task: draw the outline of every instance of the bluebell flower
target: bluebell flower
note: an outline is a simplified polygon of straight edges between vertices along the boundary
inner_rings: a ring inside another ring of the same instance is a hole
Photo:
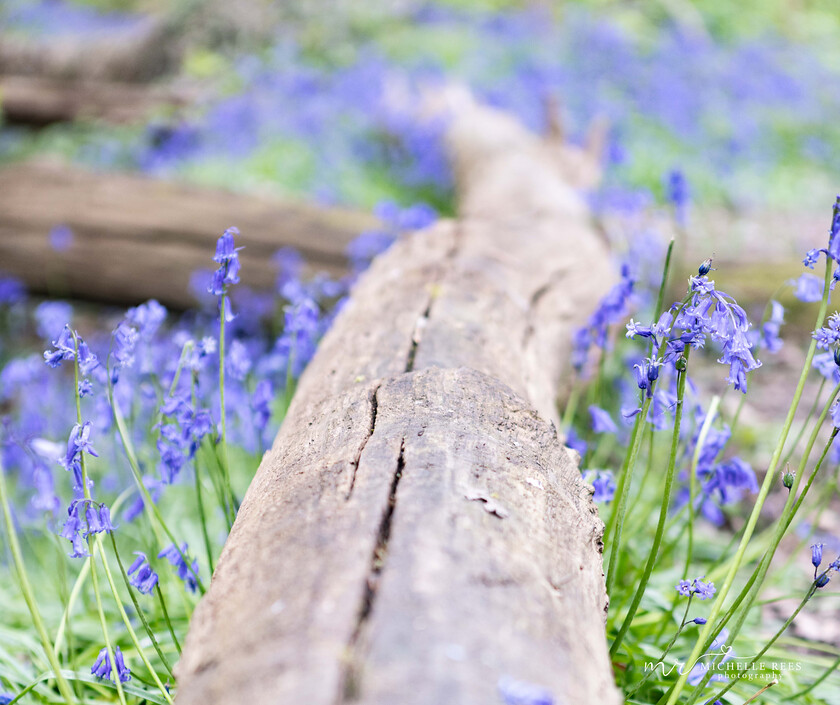
[[[186,565],[189,560],[188,545],[183,543],[180,552],[176,546],[172,544],[158,554],[158,558],[166,558],[176,570],[179,578],[185,583],[185,587],[191,592],[195,592],[197,588],[197,582],[196,578],[199,568],[197,560],[192,560],[191,565]]]
[[[274,396],[273,389],[270,380],[266,379],[262,379],[257,384],[254,391],[252,399],[252,406],[254,413],[254,423],[258,431],[263,431],[266,427],[271,416],[271,406]]]
[[[707,619],[703,618],[696,618],[692,620],[690,620],[694,623],[701,626],[706,624],[707,623]]]
[[[588,410],[592,421],[592,429],[594,433],[617,433],[617,427],[607,411],[594,405],[590,405]]]
[[[811,546],[811,558],[813,566],[817,569],[822,562],[824,543],[817,543]]]
[[[813,269],[817,261],[822,250],[818,249],[810,249],[806,254],[803,260],[803,264],[809,269]]]
[[[153,336],[166,319],[167,315],[167,309],[156,300],[152,299],[140,305],[129,309],[126,314],[126,320],[129,324],[138,329],[140,335],[149,338]]]
[[[234,227],[230,227],[218,238],[216,252],[212,259],[220,265],[214,273],[207,291],[216,296],[220,296],[226,292],[227,285],[239,283],[239,277],[240,263],[238,253],[242,248],[235,248],[234,235],[239,235],[239,230]],[[223,313],[228,321],[227,315],[232,315],[229,309]]]
[[[577,434],[574,428],[569,428],[565,440],[565,445],[578,453],[581,457],[585,456],[589,445],[581,438]]]
[[[808,273],[802,273],[798,278],[787,281],[793,288],[793,293],[795,297],[801,301],[808,303],[819,302],[823,296],[823,280],[816,276]]]
[[[772,354],[777,353],[781,348],[784,342],[779,338],[780,328],[784,323],[784,307],[778,302],[772,299],[771,304],[771,314],[768,320],[763,324],[761,333],[760,346]]]
[[[82,398],[90,396],[93,394],[93,387],[91,382],[87,379],[82,379],[79,383],[78,388],[78,392],[80,397]]]
[[[129,583],[135,587],[143,594],[150,594],[158,582],[159,577],[152,569],[145,554],[141,552],[134,552],[137,557],[128,569],[126,573],[130,576]]]
[[[59,535],[71,542],[73,550],[69,555],[73,557],[89,557],[86,540],[89,535],[105,532],[110,534],[114,529],[110,517],[109,508],[103,503],[99,504],[87,499],[73,500],[68,508],[68,517]]]
[[[497,686],[500,695],[505,705],[555,705],[555,698],[549,690],[543,687],[529,682],[516,680],[507,675],[499,679]]]
[[[608,503],[613,499],[617,488],[613,472],[608,470],[586,470],[583,475],[584,481],[591,483],[594,491],[593,500],[599,503],[603,502]]]
[[[713,582],[705,582],[702,578],[703,576],[692,581],[686,580],[681,580],[676,584],[675,588],[680,595],[685,596],[689,596],[696,595],[701,600],[711,599],[714,595],[716,591]]]
[[[835,312],[827,320],[827,325],[820,328],[812,333],[812,337],[816,342],[817,348],[829,350],[840,342],[840,313]]]
[[[92,674],[101,679],[108,679],[113,681],[112,672],[112,668],[108,654],[107,648],[103,647],[100,652],[91,670]],[[114,651],[114,658],[116,665],[116,672],[118,677],[121,682],[128,682],[131,678],[131,673],[124,661],[123,655],[118,645]]]
[[[573,346],[571,360],[576,371],[581,374],[588,358],[589,351],[593,346],[605,349],[607,345],[607,333],[610,325],[618,322],[624,318],[631,303],[635,288],[636,280],[629,266],[625,263],[621,270],[621,278],[600,302],[598,307],[588,320],[587,325],[578,329],[573,335]]]
[[[44,352],[45,361],[50,367],[57,368],[64,360],[74,360],[76,356],[76,343],[74,339],[74,333],[70,330],[69,326],[65,326],[58,338],[52,342],[53,350]],[[80,371],[86,375],[99,365],[97,357],[90,350],[88,345],[75,333],[78,344],[78,360]]]

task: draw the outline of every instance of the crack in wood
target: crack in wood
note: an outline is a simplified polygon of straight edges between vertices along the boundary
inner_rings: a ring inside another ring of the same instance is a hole
[[[381,384],[377,384],[370,392],[369,399],[370,416],[368,433],[361,443],[353,461],[351,463],[353,470],[349,488],[345,496],[345,501],[348,501],[352,495],[355,485],[356,477],[362,454],[368,442],[374,433],[375,429],[378,411],[378,394]]]
[[[405,437],[401,443],[395,471],[392,477],[387,503],[380,522],[376,544],[371,557],[362,600],[355,626],[347,645],[346,660],[338,703],[346,702],[358,699],[361,693],[360,674],[361,660],[355,652],[363,630],[373,610],[378,592],[380,577],[385,565],[397,499],[397,491],[404,469]]]

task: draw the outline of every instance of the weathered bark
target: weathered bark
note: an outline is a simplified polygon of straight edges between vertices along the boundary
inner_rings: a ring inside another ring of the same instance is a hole
[[[28,76],[0,76],[0,109],[4,120],[8,123],[34,126],[45,126],[53,123],[80,120],[96,120],[119,124],[137,123],[145,119],[152,110],[173,109],[186,105],[191,99],[183,90],[134,84],[84,80],[80,81]]]
[[[456,704],[484,705],[498,701],[497,683],[504,675],[541,684],[552,690],[559,703],[618,703],[603,633],[606,601],[601,560],[602,526],[573,454],[557,438],[555,401],[573,333],[611,280],[605,249],[590,227],[585,209],[539,141],[498,113],[462,102],[449,132],[462,197],[461,217],[403,238],[367,271],[303,376],[284,425],[248,491],[209,590],[196,609],[179,668],[178,705],[307,703]]]
[[[69,166],[23,163],[0,168],[0,268],[23,278],[32,291],[103,301],[132,304],[154,297],[170,306],[187,307],[195,303],[188,284],[193,270],[210,268],[216,239],[225,226],[236,225],[242,230],[243,283],[260,288],[271,288],[277,272],[270,258],[279,247],[297,247],[313,269],[338,274],[346,269],[345,247],[359,232],[376,224],[371,216],[337,208],[324,208],[302,203],[249,196],[121,174],[98,174]],[[56,252],[50,247],[49,232],[57,225],[68,225],[75,235],[68,251]]]

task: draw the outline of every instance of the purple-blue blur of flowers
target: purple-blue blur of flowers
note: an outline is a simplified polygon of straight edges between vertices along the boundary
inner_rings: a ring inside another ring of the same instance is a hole
[[[150,594],[158,582],[158,576],[152,569],[145,554],[141,552],[135,552],[136,558],[127,571],[129,578],[129,583],[134,586],[137,590],[143,594]]]
[[[701,600],[711,599],[716,594],[716,589],[711,581],[703,581],[704,575],[691,581],[687,580],[680,580],[675,587],[678,593],[683,596],[695,596]]]
[[[158,554],[158,558],[166,558],[176,570],[178,577],[185,583],[185,588],[191,592],[195,592],[197,588],[197,579],[199,568],[197,560],[192,560],[188,566],[190,559],[188,552],[188,545],[184,543],[179,551],[176,545],[172,544]]]
[[[675,169],[666,174],[665,185],[666,200],[673,206],[676,220],[680,226],[686,226],[686,216],[690,193],[687,180],[684,173],[681,170]]]
[[[517,680],[509,676],[504,676],[499,679],[497,686],[500,697],[505,705],[555,705],[555,699],[551,691],[540,685],[525,681]]]
[[[588,444],[577,433],[574,428],[569,428],[566,435],[565,444],[567,447],[577,452],[581,457],[585,456],[588,448]]]
[[[103,647],[91,669],[91,673],[98,678],[103,679],[113,680],[111,663],[108,654],[107,648]],[[121,682],[128,682],[131,678],[131,674],[130,670],[125,664],[123,655],[118,645],[114,652],[114,658],[116,665],[116,670],[118,677]]]
[[[590,349],[594,346],[605,350],[607,345],[607,335],[609,326],[621,321],[626,315],[633,296],[636,280],[629,266],[625,264],[621,270],[621,278],[600,302],[598,308],[590,317],[586,325],[578,329],[573,337],[572,363],[578,374],[582,374],[588,358]]]
[[[613,472],[608,470],[586,470],[583,475],[584,481],[590,483],[594,489],[593,498],[594,501],[600,503],[609,503],[614,497],[617,486],[615,481]]]
[[[366,269],[374,258],[389,248],[400,235],[407,232],[425,229],[435,222],[437,215],[436,211],[425,203],[418,203],[403,209],[391,201],[382,201],[375,207],[374,213],[384,225],[382,229],[363,232],[348,245],[346,253],[351,262],[354,273],[357,274]]]
[[[607,411],[595,405],[590,405],[588,409],[591,419],[593,433],[617,433],[617,427]]]
[[[62,224],[54,227],[50,230],[49,237],[49,242],[52,249],[57,252],[66,252],[73,244],[73,232],[69,226]]]
[[[777,353],[783,347],[783,342],[780,337],[780,329],[784,322],[784,307],[777,301],[773,300],[770,302],[771,308],[771,314],[767,321],[763,324],[761,331],[761,335],[758,341],[757,347],[765,350],[771,354]]]
[[[24,300],[26,297],[26,287],[20,279],[5,274],[0,271],[0,305],[5,304],[14,304]]]
[[[793,293],[796,298],[806,303],[811,303],[821,301],[823,294],[823,280],[813,274],[807,273],[803,273],[799,277],[788,282],[793,288]]]

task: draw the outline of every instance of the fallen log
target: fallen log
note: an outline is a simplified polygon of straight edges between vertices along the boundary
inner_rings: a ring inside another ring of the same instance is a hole
[[[0,43],[0,74],[28,75],[65,79],[79,79],[92,81],[144,82],[160,77],[175,68],[180,60],[180,43],[176,41],[177,26],[166,17],[139,17],[131,20],[127,18],[111,27],[92,32],[62,33],[43,36],[30,36],[5,32]]]
[[[286,419],[247,493],[208,590],[195,611],[178,671],[178,705],[305,703],[315,705],[355,702],[370,705],[488,704],[499,701],[499,679],[514,678],[547,687],[557,703],[618,703],[604,636],[606,598],[601,560],[602,524],[577,466],[577,456],[558,440],[556,402],[574,330],[612,281],[606,250],[591,227],[585,207],[554,161],[555,153],[509,118],[461,97],[448,134],[460,192],[459,218],[402,238],[365,273],[302,378]]]
[[[186,308],[196,303],[190,291],[191,272],[212,266],[208,253],[213,253],[219,228],[236,221],[243,232],[243,283],[264,289],[273,287],[277,272],[270,259],[277,249],[286,246],[297,248],[313,269],[339,275],[346,270],[345,248],[362,231],[377,224],[372,216],[344,209],[319,207],[305,203],[249,196],[116,173],[96,173],[61,164],[17,163],[0,168],[0,268],[23,279],[32,292],[132,305],[153,297],[173,307]],[[69,227],[74,235],[68,248],[57,252],[50,243],[50,231],[61,224]]]
[[[154,111],[171,111],[187,106],[191,101],[191,97],[182,91],[157,86],[84,80],[71,81],[33,76],[8,76],[0,76],[0,112],[5,123],[39,127],[59,122],[82,120],[96,120],[117,124],[128,124],[140,122]]]

